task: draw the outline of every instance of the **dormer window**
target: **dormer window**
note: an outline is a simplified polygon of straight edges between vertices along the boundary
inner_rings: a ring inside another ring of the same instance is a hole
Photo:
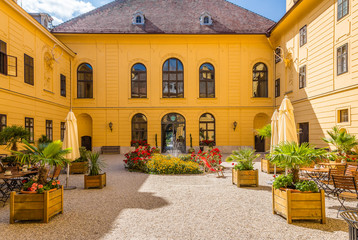
[[[140,12],[136,12],[133,16],[132,23],[134,25],[144,25],[145,23],[145,19],[143,13],[139,11]]]
[[[212,19],[209,13],[205,12],[201,15],[200,20],[200,24],[203,25],[212,25]]]

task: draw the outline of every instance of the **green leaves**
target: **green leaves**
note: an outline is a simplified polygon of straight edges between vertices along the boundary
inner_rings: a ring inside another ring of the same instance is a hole
[[[235,151],[233,151],[231,155],[225,160],[228,162],[233,162],[231,161],[237,162],[237,165],[235,167],[236,170],[254,170],[253,161],[261,155],[259,154],[255,155],[255,150],[248,148],[242,148],[242,149]]]
[[[327,131],[327,134],[331,137],[329,138],[322,138],[322,140],[326,142],[331,144],[336,147],[338,152],[340,153],[344,153],[348,154],[351,153],[352,148],[358,146],[358,143],[355,135],[348,134],[346,130],[338,126],[334,126],[331,131]]]
[[[289,175],[280,175],[276,177],[273,183],[273,187],[276,189],[285,188],[292,188],[294,187],[293,182],[293,175],[291,174],[287,174]]]
[[[3,129],[0,133],[0,143],[5,143],[7,144],[7,148],[11,148],[11,150],[16,151],[17,151],[17,147],[16,143],[22,140],[23,139],[27,139],[30,135],[28,131],[24,128],[22,126],[18,126],[14,125],[13,126],[9,126]]]
[[[89,175],[91,176],[95,176],[100,174],[105,166],[104,162],[98,157],[101,155],[97,152],[89,152],[88,155],[90,169]]]
[[[264,128],[258,129],[256,130],[258,134],[262,139],[269,138],[271,137],[271,124],[268,124],[263,127]]]
[[[295,184],[296,189],[302,191],[302,192],[306,192],[310,191],[313,192],[317,192],[319,191],[318,187],[316,183],[312,181],[301,181]]]
[[[303,166],[307,166],[321,158],[326,155],[326,151],[323,149],[316,149],[312,147],[307,143],[304,143],[300,145],[295,142],[284,142],[274,147],[272,151],[269,156],[270,161],[280,167],[294,169],[298,169]]]

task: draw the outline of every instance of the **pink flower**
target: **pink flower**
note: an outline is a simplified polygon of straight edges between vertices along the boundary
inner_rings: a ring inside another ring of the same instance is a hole
[[[40,184],[39,186],[38,184],[38,189],[44,188],[42,187],[44,186]]]

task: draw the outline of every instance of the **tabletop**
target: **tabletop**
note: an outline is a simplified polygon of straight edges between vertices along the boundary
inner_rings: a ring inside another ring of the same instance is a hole
[[[300,170],[311,172],[320,172],[324,173],[325,172],[329,172],[329,169],[327,168],[321,168],[317,169],[313,168],[300,168]]]
[[[348,164],[346,163],[341,163],[331,162],[333,163],[327,162],[329,163],[325,162],[321,162],[323,163],[318,163],[318,165],[329,166],[344,166]]]
[[[38,171],[36,170],[34,171],[30,171],[24,172],[20,171],[12,172],[12,175],[5,175],[4,173],[0,173],[0,179],[10,179],[22,177],[26,177],[26,176],[38,173]]]

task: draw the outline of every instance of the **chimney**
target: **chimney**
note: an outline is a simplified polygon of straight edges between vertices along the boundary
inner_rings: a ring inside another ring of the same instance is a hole
[[[52,23],[53,19],[49,14],[45,13],[28,13],[43,26],[47,29],[50,30],[52,29]],[[13,0],[15,1],[17,0]]]

